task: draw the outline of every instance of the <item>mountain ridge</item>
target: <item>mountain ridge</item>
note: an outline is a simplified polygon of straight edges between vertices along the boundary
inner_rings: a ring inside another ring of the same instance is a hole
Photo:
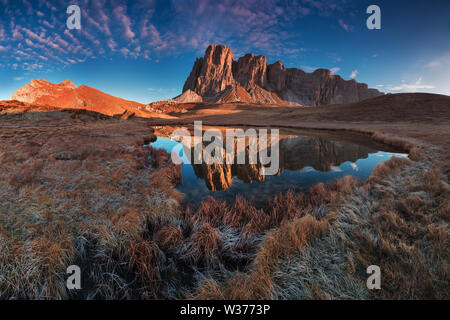
[[[340,75],[333,75],[329,69],[318,69],[311,73],[307,73],[301,69],[287,68],[279,61],[272,64],[267,64],[267,58],[263,55],[256,56],[250,53],[243,56],[236,61],[230,48],[224,45],[218,45],[212,44],[207,48],[204,57],[196,59],[192,70],[183,87],[183,92],[190,90],[201,96],[205,102],[245,102],[267,104],[305,105],[312,106],[343,103],[356,102],[383,95],[379,90],[369,88],[367,84],[359,83],[353,79],[345,81]],[[227,97],[232,90],[241,91],[237,96]]]
[[[83,109],[95,111],[111,116],[132,110],[138,110],[146,107],[146,105],[136,102],[116,97],[86,85],[77,86],[69,80],[65,80],[58,84],[51,83],[43,79],[32,80],[22,88],[20,88],[12,94],[10,99],[32,104],[53,106],[63,108]]]

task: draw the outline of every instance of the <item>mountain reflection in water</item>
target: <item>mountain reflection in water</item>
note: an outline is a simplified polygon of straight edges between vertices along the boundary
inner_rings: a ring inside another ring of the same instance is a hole
[[[279,171],[277,175],[263,175],[261,172],[262,164],[197,164],[183,163],[182,168],[183,183],[176,188],[186,195],[185,201],[195,207],[203,200],[210,196],[222,200],[232,200],[239,194],[251,201],[257,206],[264,206],[268,198],[287,190],[303,191],[320,182],[327,183],[347,175],[351,175],[363,180],[368,178],[376,165],[395,156],[405,157],[406,155],[380,151],[357,144],[334,141],[325,138],[302,136],[287,136],[279,139]],[[151,145],[155,148],[162,148],[169,152],[179,143],[169,139],[160,137]]]

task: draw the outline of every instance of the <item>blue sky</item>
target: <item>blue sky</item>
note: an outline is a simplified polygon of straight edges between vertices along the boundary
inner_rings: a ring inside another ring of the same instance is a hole
[[[297,67],[309,72],[317,68],[329,68],[346,79],[354,78],[386,92],[430,92],[450,95],[450,0],[354,0],[281,0],[226,0],[218,1],[196,0],[152,0],[148,1],[92,0],[53,1],[45,0],[0,0],[0,100],[10,98],[12,92],[32,79],[43,78],[57,83],[67,79],[78,85],[85,84],[120,97],[145,103],[175,96],[179,94],[197,56],[201,56],[210,43],[225,44],[232,48],[236,59],[248,52],[267,55],[269,64],[280,60],[288,67]],[[366,26],[366,7],[375,3],[381,8],[382,30],[368,30]],[[77,4],[81,9],[81,30],[67,30],[67,6]]]

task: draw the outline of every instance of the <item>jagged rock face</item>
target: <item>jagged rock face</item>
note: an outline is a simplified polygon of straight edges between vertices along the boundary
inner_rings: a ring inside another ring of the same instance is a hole
[[[384,94],[375,89],[369,89],[367,85],[358,83],[354,80],[347,81],[337,75],[332,75],[331,71],[326,69],[319,69],[311,73],[307,73],[302,70],[293,68],[288,69],[279,61],[268,66],[266,56],[256,56],[248,54],[233,62],[233,53],[228,47],[211,45],[207,50],[204,58],[197,59],[191,73],[184,86],[183,91],[191,90],[202,96],[204,101],[213,102],[236,102],[235,97],[229,94],[230,90],[236,90],[237,85],[241,87],[251,96],[251,101],[246,101],[245,93],[236,101],[269,104],[282,104],[309,105],[313,106],[342,103],[356,102]],[[233,99],[228,101],[228,97]]]
[[[35,80],[33,79],[30,83],[20,88],[12,94],[11,100],[15,100],[27,103],[36,103],[36,101],[43,100],[52,96],[56,95],[64,96],[62,95],[71,96],[72,91],[78,87],[70,81],[66,80],[59,84],[54,84],[42,79]],[[68,97],[69,99],[72,97]]]
[[[133,110],[145,107],[145,105],[135,102],[126,100],[112,96],[90,87],[83,85],[78,87],[70,81],[66,80],[58,84],[51,83],[43,79],[33,80],[13,93],[11,99],[23,102],[39,105],[46,105],[61,108],[65,108],[84,109],[99,112],[107,115],[111,115],[121,114],[127,111]]]
[[[267,83],[267,75],[266,71],[267,67],[267,61],[265,56],[260,56],[256,57],[252,54],[248,54],[243,57],[239,58],[239,60],[234,64],[233,73],[235,79],[241,86],[247,90],[251,89],[257,86],[264,88]]]
[[[204,58],[197,59],[194,65],[194,67],[189,77],[184,86],[183,91],[184,92],[190,89],[201,96],[210,96],[227,89],[227,87],[235,83],[232,72],[233,58],[233,54],[231,49],[222,45],[211,45],[207,50]]]
[[[331,170],[333,166],[339,166],[348,161],[355,162],[359,159],[366,158],[371,153],[376,151],[372,149],[361,145],[343,143],[315,137],[288,137],[279,140],[279,174],[286,170],[295,171],[300,170],[306,167],[311,167],[316,170],[322,172],[327,172]],[[205,163],[193,165],[194,172],[198,178],[204,179],[208,189],[212,191],[221,191],[229,189],[232,185],[234,176],[247,183],[258,182],[264,181],[265,177],[261,170],[265,167],[259,162],[255,164],[249,164],[249,157],[248,148],[245,149],[246,164],[237,164],[236,157],[233,164],[226,163],[225,158],[222,164],[215,163],[210,165]]]
[[[282,63],[281,61],[277,61],[277,62],[268,66],[267,71],[267,77],[269,82],[269,86],[271,90],[278,92],[282,92],[286,87],[286,69]]]
[[[207,188],[212,191],[221,191],[229,189],[232,185],[233,178],[231,170],[231,165],[223,164],[215,164],[211,165],[201,164],[192,166],[197,177],[204,179],[206,184]]]

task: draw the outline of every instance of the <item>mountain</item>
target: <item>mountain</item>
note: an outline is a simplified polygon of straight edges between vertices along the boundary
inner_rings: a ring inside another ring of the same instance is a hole
[[[338,166],[348,161],[355,162],[359,159],[367,158],[369,154],[375,152],[373,149],[353,143],[345,143],[333,141],[316,137],[292,137],[280,139],[279,143],[279,174],[285,170],[294,171],[300,170],[306,167],[310,167],[317,171],[324,172],[331,171],[333,166]],[[265,176],[260,172],[263,167],[262,163],[253,164],[236,164],[237,160],[235,158],[235,164],[227,164],[224,159],[222,164],[215,163],[210,165],[205,163],[192,165],[195,173],[198,178],[204,179],[208,189],[214,191],[221,191],[229,189],[232,185],[233,181],[233,177],[237,177],[242,181],[249,183],[256,181],[261,182],[265,180]],[[248,145],[245,150],[247,162],[248,163]]]
[[[183,92],[191,90],[203,98],[204,102],[241,102],[271,104],[286,104],[314,106],[332,104],[356,102],[382,95],[380,91],[368,88],[367,84],[359,83],[354,80],[346,80],[326,69],[318,69],[311,73],[307,73],[302,70],[294,68],[287,68],[279,61],[268,66],[266,57],[247,54],[235,61],[232,50],[225,45],[213,45],[208,46],[204,58],[197,58],[190,74],[183,87]]]
[[[83,85],[78,87],[70,81],[66,80],[58,84],[54,84],[42,79],[31,80],[30,84],[25,85],[12,94],[11,100],[15,100],[31,104],[52,106],[62,108],[82,109],[94,111],[111,116],[128,112],[136,112],[142,109],[145,109],[146,105],[112,96],[90,87]]]

